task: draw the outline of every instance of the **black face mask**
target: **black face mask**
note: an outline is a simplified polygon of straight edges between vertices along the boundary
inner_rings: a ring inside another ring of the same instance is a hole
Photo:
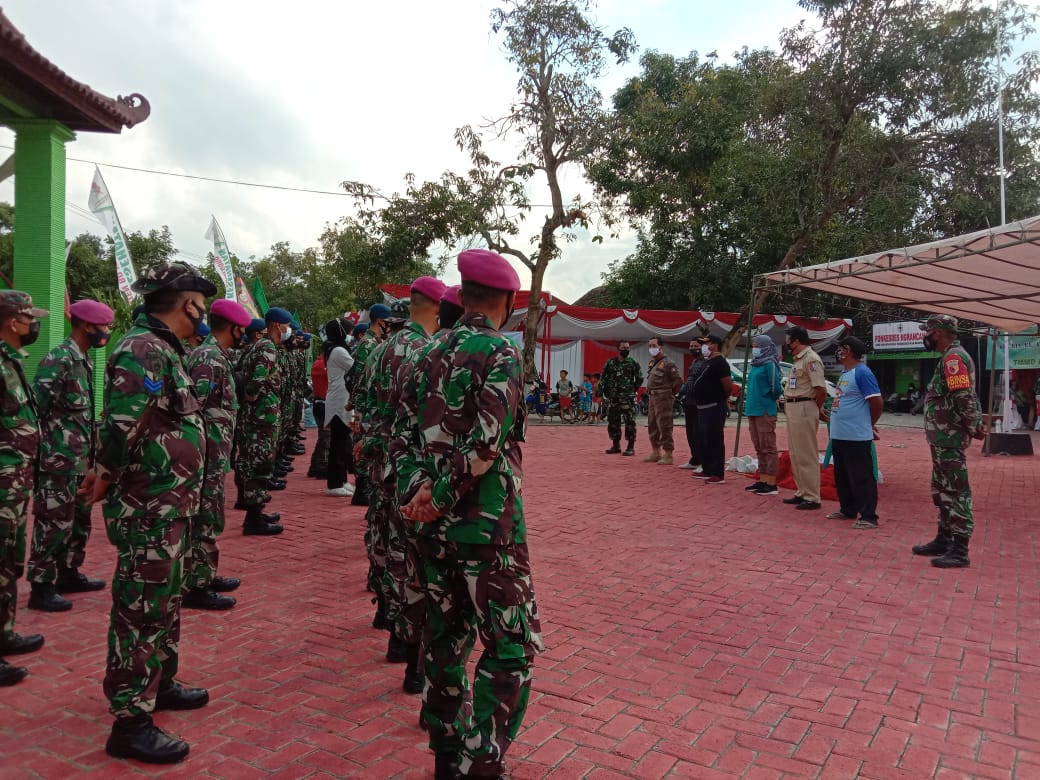
[[[930,351],[935,351],[937,344],[934,337],[930,335],[925,335],[922,340],[925,348]]]
[[[192,314],[187,315],[191,321],[193,326],[192,331],[193,333],[197,333],[199,326],[205,322],[205,310],[203,309],[201,314],[196,315]],[[198,311],[197,305],[193,302],[191,304],[194,309]]]
[[[231,332],[233,341],[233,349],[241,349],[247,342],[247,338],[244,329],[237,328],[233,328]]]
[[[29,325],[29,333],[19,336],[22,348],[28,346],[36,342],[40,334],[41,326],[39,320],[34,319]]]
[[[91,348],[100,348],[106,346],[110,339],[110,334],[102,331],[91,331],[87,334]]]
[[[627,358],[631,352],[627,349],[623,349],[618,351],[622,359]]]

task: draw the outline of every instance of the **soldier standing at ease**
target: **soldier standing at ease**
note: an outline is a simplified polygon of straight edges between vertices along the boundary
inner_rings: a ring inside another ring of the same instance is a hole
[[[94,470],[85,476],[80,492],[94,503],[104,499],[103,510],[108,538],[117,547],[104,691],[115,719],[105,750],[112,756],[154,763],[174,763],[186,757],[190,749],[186,743],[167,734],[153,723],[151,714],[155,709],[186,710],[204,706],[210,697],[205,689],[185,688],[174,680],[178,667],[183,560],[188,549],[188,523],[199,511],[204,465],[205,435],[200,405],[187,372],[183,342],[205,318],[205,297],[215,294],[217,288],[186,263],[171,262],[146,268],[131,288],[144,296],[145,309],[115,348],[107,364],[104,412]]]
[[[517,273],[503,257],[487,250],[467,250],[458,256],[465,313],[452,331],[433,341],[420,363],[409,404],[418,411],[423,480],[401,513],[421,523],[417,540],[426,577],[427,640],[421,722],[429,734],[437,778],[472,777],[501,778],[503,760],[522,723],[530,693],[533,659],[543,648],[531,574],[521,492],[522,475],[520,445],[526,435],[521,356],[513,342],[499,331],[510,315],[520,283]],[[464,716],[464,693],[469,686],[465,666],[476,633],[484,646],[474,675],[471,723]]]
[[[34,307],[30,295],[19,291],[0,291],[0,419],[0,686],[14,685],[28,674],[25,668],[8,665],[1,656],[37,651],[44,644],[42,635],[20,636],[14,632],[18,579],[23,569],[28,504],[31,498],[40,437],[35,402],[22,366],[26,354],[22,348],[35,342],[40,332],[39,318],[48,315],[47,310]]]
[[[968,548],[974,525],[972,499],[968,477],[965,452],[972,438],[982,440],[986,435],[981,409],[975,390],[975,367],[970,356],[957,339],[958,321],[950,315],[931,315],[920,329],[925,332],[924,348],[942,353],[925,393],[924,410],[924,424],[932,461],[931,489],[933,502],[938,509],[938,529],[936,538],[927,544],[913,546],[912,551],[915,555],[933,556],[932,565],[941,568],[956,568],[969,567]]]
[[[236,604],[235,598],[220,594],[238,589],[241,580],[218,575],[219,551],[216,540],[225,527],[225,477],[230,468],[230,452],[238,406],[234,370],[229,355],[230,351],[240,344],[252,319],[245,307],[228,299],[219,299],[211,305],[209,327],[212,333],[188,356],[187,369],[201,403],[206,436],[205,453],[205,474],[202,489],[199,514],[191,520],[189,530],[189,549],[185,559],[182,607],[216,610],[228,609]]]
[[[39,411],[41,435],[40,465],[34,500],[34,524],[28,574],[32,589],[28,604],[30,609],[55,612],[71,609],[72,603],[58,594],[96,591],[104,588],[104,581],[88,578],[78,571],[85,558],[85,547],[91,535],[91,509],[76,493],[84,475],[93,465],[95,443],[93,367],[88,350],[105,346],[110,338],[115,313],[104,303],[89,299],[77,301],[70,306],[71,334],[45,356],[38,367],[33,387]]]
[[[607,454],[621,454],[625,456],[633,456],[636,436],[636,425],[634,413],[634,396],[644,380],[639,364],[630,355],[630,344],[626,339],[618,343],[618,356],[608,360],[603,370],[600,382],[601,394],[608,406],[607,410],[608,434],[612,442],[612,447],[606,450]],[[620,448],[621,426],[624,417],[624,429],[627,447],[623,453]]]
[[[674,400],[683,384],[682,378],[676,365],[664,355],[659,339],[654,337],[649,340],[650,361],[647,374],[648,412],[648,432],[652,450],[643,462],[656,462],[660,465],[672,465],[674,445],[673,438],[674,417],[673,412]]]

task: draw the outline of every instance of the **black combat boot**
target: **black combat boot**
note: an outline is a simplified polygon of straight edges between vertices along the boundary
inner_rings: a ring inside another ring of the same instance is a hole
[[[14,685],[18,683],[28,675],[28,670],[24,667],[13,666],[9,664],[0,657],[0,687],[6,687]]]
[[[435,780],[457,780],[461,777],[458,766],[458,755],[457,750],[438,749],[435,753]]]
[[[235,591],[240,586],[241,582],[240,578],[230,577],[225,577],[217,575],[212,578],[210,585],[211,589],[219,593]],[[277,517],[272,520],[267,520],[268,523],[273,522],[278,519]]]
[[[406,661],[406,665],[402,687],[403,691],[410,694],[421,694],[424,686],[424,677],[420,668],[420,655],[421,647],[420,643],[407,643],[405,647]]]
[[[272,478],[267,481],[266,489],[270,491],[277,491],[284,490],[287,486],[287,481],[280,479]]]
[[[376,611],[372,621],[372,627],[376,629],[387,630],[391,628],[390,624],[387,620],[386,615],[386,607],[384,598],[381,593],[376,593],[373,601],[376,605]]]
[[[181,607],[216,611],[229,609],[236,605],[236,598],[219,594],[211,588],[192,588],[182,595]]]
[[[634,441],[635,440],[631,439],[627,441],[627,446],[626,450],[621,454],[624,456],[635,456]]]
[[[620,446],[620,438],[616,438],[612,440],[612,447],[606,450],[604,454],[619,454],[622,452]]]
[[[965,568],[970,567],[970,561],[968,555],[969,538],[961,535],[953,535],[949,549],[940,557],[934,558],[930,561],[932,565],[939,568]]]
[[[193,710],[205,706],[209,701],[209,695],[207,690],[203,688],[188,688],[171,679],[161,681],[156,697],[155,706],[157,710]]]
[[[939,525],[936,538],[926,544],[912,546],[912,551],[914,555],[925,556],[941,556],[945,555],[949,548],[951,543],[951,538],[950,534],[944,531],[941,525]]]
[[[73,593],[92,592],[104,589],[106,584],[104,580],[88,578],[75,567],[60,571],[54,588],[60,594]]]
[[[243,535],[276,535],[282,533],[283,527],[276,523],[265,521],[260,505],[255,505],[248,508],[243,527]]]
[[[189,747],[187,743],[171,736],[155,725],[149,715],[144,714],[133,717],[116,719],[106,745],[106,752],[113,757],[133,759],[148,763],[165,764],[176,763],[184,759],[189,753]]]
[[[389,633],[389,637],[386,655],[386,661],[390,663],[407,663],[406,646],[402,640],[398,638],[395,632],[392,629]]]
[[[38,651],[44,645],[44,637],[39,634],[35,634],[23,636],[13,632],[8,632],[0,633],[0,656],[7,655],[14,655]]]
[[[30,609],[48,612],[61,612],[70,610],[73,606],[71,601],[65,599],[57,593],[53,583],[42,583],[32,582],[31,587],[31,594],[28,601],[28,608]]]

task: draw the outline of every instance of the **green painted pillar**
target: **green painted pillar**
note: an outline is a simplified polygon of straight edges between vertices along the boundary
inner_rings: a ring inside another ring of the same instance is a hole
[[[37,342],[28,349],[30,355],[25,366],[27,374],[32,377],[40,360],[47,351],[62,340],[65,334],[64,306],[66,277],[65,254],[65,201],[66,143],[76,137],[71,130],[55,120],[20,120],[10,123],[15,132],[15,198],[14,287],[32,295],[34,304],[50,310],[50,316],[41,320],[41,333]]]

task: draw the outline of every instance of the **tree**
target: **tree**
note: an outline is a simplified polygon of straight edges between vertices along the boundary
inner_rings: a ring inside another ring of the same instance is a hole
[[[694,300],[710,292],[727,268],[748,289],[752,274],[958,233],[997,223],[996,78],[992,58],[1028,31],[1031,17],[1020,5],[1006,1],[996,9],[971,0],[955,6],[922,0],[803,0],[801,6],[819,15],[818,30],[804,23],[782,34],[782,53],[740,51],[731,66],[693,57],[677,61],[661,54],[644,57],[642,74],[615,95],[612,133],[590,168],[590,175],[604,194],[625,199],[632,219],[649,226],[650,246],[670,248],[669,262],[687,265]],[[1040,195],[1037,180],[1037,97],[1030,87],[1040,74],[1034,54],[1020,58],[1005,90],[1010,215],[1033,213]],[[739,326],[728,336],[727,349],[744,333]],[[754,303],[760,311],[766,296],[762,292]]]

